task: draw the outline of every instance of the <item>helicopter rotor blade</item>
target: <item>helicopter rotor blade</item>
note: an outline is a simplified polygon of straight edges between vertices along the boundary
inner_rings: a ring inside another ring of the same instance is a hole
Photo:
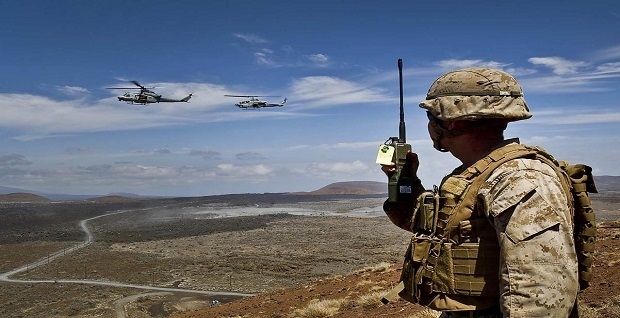
[[[281,96],[264,95],[225,95],[223,96],[232,97],[248,97],[246,98],[255,97],[279,97]]]
[[[138,81],[133,80],[131,81],[129,82],[131,82],[135,85],[141,88],[141,89],[145,89],[146,88],[137,82]]]
[[[129,81],[131,82],[135,85],[139,87],[141,90],[146,91],[150,89],[156,88],[154,87],[146,87],[142,85],[138,82],[134,80],[131,80],[133,81]]]

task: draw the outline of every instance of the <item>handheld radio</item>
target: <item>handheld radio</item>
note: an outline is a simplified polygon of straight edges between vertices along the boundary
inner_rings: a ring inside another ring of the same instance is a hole
[[[407,162],[407,152],[411,151],[411,145],[406,143],[406,133],[404,117],[403,96],[402,65],[402,59],[398,59],[400,94],[400,112],[399,133],[399,137],[390,137],[384,144],[380,145],[379,152],[377,158],[377,163],[382,164],[389,164],[393,161],[396,166],[395,173],[391,175],[388,181],[388,202],[398,202],[410,199],[412,194],[412,186],[413,180],[411,176],[410,166]]]

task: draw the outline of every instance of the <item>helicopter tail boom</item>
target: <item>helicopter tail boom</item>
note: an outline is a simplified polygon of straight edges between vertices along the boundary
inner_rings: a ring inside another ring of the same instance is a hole
[[[159,98],[157,102],[188,102],[191,98],[193,94],[194,93],[192,93],[187,96],[181,99],[160,98]]]
[[[185,97],[180,100],[182,102],[188,102],[191,98],[193,94],[194,93],[190,93],[189,95]]]

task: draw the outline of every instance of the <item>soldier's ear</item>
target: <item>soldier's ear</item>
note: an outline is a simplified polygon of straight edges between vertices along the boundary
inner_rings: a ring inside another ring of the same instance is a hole
[[[449,130],[458,130],[467,128],[472,126],[474,123],[470,121],[460,120],[455,120],[451,121],[444,121],[444,126]]]
[[[462,125],[459,124],[459,121],[443,121],[444,125],[448,130],[452,130],[456,129],[461,128]]]

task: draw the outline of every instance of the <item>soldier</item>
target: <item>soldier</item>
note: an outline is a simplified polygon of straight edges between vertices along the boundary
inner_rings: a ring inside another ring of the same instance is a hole
[[[412,199],[383,204],[386,214],[394,224],[414,234],[406,254],[401,277],[404,289],[399,294],[402,298],[443,312],[441,317],[576,317],[576,297],[579,290],[577,258],[573,236],[572,198],[568,189],[568,181],[553,168],[553,157],[540,148],[521,145],[518,139],[504,139],[503,132],[509,122],[526,119],[532,116],[523,97],[522,89],[516,79],[503,71],[486,68],[467,68],[446,73],[433,83],[420,107],[427,110],[429,134],[437,150],[450,153],[463,163],[445,178],[437,191],[425,191],[417,177],[418,157],[414,152],[407,155],[414,181]],[[382,170],[390,177],[395,171],[395,165],[383,165]]]

